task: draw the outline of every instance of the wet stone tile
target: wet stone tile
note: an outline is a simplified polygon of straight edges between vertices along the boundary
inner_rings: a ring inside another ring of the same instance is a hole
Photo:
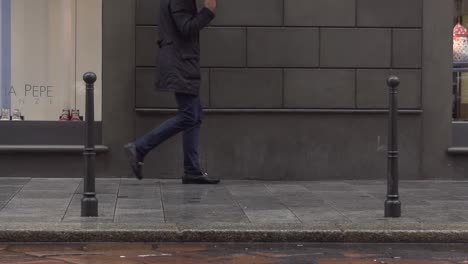
[[[107,204],[98,203],[98,214],[100,217],[104,217],[114,219],[115,209],[114,205],[110,204],[111,205]],[[67,218],[81,216],[81,205],[77,206],[70,206],[66,212],[64,217]]]
[[[11,207],[9,208],[4,208],[0,213],[0,215],[21,215],[25,214],[30,215],[41,215],[62,214],[66,211],[66,207],[60,208],[55,208],[51,207],[51,208],[30,207]]]
[[[191,190],[193,191],[179,192],[163,192],[162,199],[164,205],[192,204],[219,205],[235,205],[235,202],[230,194],[223,190],[219,191],[201,190]]]
[[[98,181],[96,184],[96,193],[99,194],[114,194],[118,193],[119,189],[120,182],[114,182],[116,181],[108,182]],[[83,187],[84,189],[83,182],[78,188],[76,192],[77,193],[82,194],[84,190]]]
[[[62,217],[58,215],[56,216],[47,214],[43,215],[37,214],[25,214],[23,215],[0,215],[0,222],[5,223],[30,223],[34,224],[41,223],[58,223],[61,221]]]
[[[343,200],[335,200],[330,203],[330,205],[334,207],[336,209],[342,211],[347,211],[352,210],[350,211],[365,210],[377,210],[382,208],[384,203],[383,202],[376,199],[364,199],[355,201]]]
[[[444,183],[445,182],[431,181],[423,181],[401,180],[399,183],[400,187],[402,188],[421,189],[428,189],[435,188],[440,185],[443,185]]]
[[[33,190],[52,191],[56,191],[60,190],[61,191],[65,191],[74,192],[77,188],[79,185],[81,181],[81,179],[46,179],[42,178],[40,179],[31,179],[31,181],[24,185],[23,190],[30,190],[35,191]]]
[[[313,222],[320,222],[327,221],[335,223],[349,222],[349,219],[339,212],[335,210],[328,207],[322,208],[293,208],[292,211],[300,220],[300,221],[304,223]]]
[[[381,180],[345,180],[344,183],[347,183],[352,185],[361,186],[374,185],[378,185],[385,184],[385,181]]]
[[[181,223],[204,222],[217,222],[240,223],[245,223],[250,222],[242,210],[237,206],[220,206],[212,205],[214,206],[198,205],[186,205],[182,206],[173,206],[165,207],[164,211],[167,223]]]
[[[335,181],[337,182],[307,182],[302,184],[302,187],[303,186],[310,191],[346,191],[350,190],[352,191],[356,191],[356,188],[352,184],[340,181]]]
[[[364,199],[373,198],[371,195],[365,192],[359,191],[349,191],[345,192],[341,191],[317,191],[313,193],[315,195],[326,201],[343,200],[347,201],[346,200],[350,201],[355,200],[360,200]]]
[[[94,224],[103,223],[113,223],[114,221],[113,217],[105,217],[101,216],[95,217],[82,217],[79,215],[75,216],[67,216],[61,221],[64,223],[96,223]]]
[[[117,209],[162,209],[162,205],[160,200],[152,198],[148,199],[135,199],[119,198],[117,201]]]
[[[273,198],[269,197],[257,197],[253,198],[252,197],[248,198],[241,198],[237,200],[237,201],[239,205],[244,211],[247,210],[287,210],[288,208],[278,199]]]
[[[289,208],[298,207],[322,207],[327,206],[326,202],[316,195],[311,193],[288,193],[290,194],[285,194],[278,196],[278,199],[285,205]]]
[[[69,199],[73,196],[73,192],[63,191],[59,190],[51,191],[47,191],[41,190],[43,191],[35,190],[24,190],[23,188],[23,190],[16,194],[14,198],[23,199]]]
[[[251,223],[300,223],[300,221],[291,211],[287,210],[244,210],[245,213],[249,219]]]
[[[0,194],[2,194],[2,196],[11,195],[15,194],[16,193],[20,190],[21,190],[21,186],[1,186],[0,184]]]
[[[346,218],[350,220],[354,223],[376,223],[384,221],[384,222],[388,222],[393,221],[391,222],[406,223],[415,223],[413,224],[419,223],[419,220],[415,218],[402,214],[402,217],[393,219],[391,218],[386,218],[384,214],[383,205],[381,210],[372,210],[350,211],[346,211],[342,212]]]
[[[431,200],[433,199],[425,201],[429,204],[429,206],[432,208],[438,208],[446,210],[455,210],[468,207],[468,200]]]
[[[115,203],[117,199],[117,195],[115,194],[97,194],[96,196],[98,200],[99,203]],[[71,204],[72,205],[77,205],[81,204],[81,200],[83,197],[83,195],[81,194],[75,194],[72,199]]]
[[[134,177],[130,177],[132,178],[122,178],[121,177],[120,182],[122,186],[141,185],[156,185],[160,183],[161,181],[162,180],[154,179],[147,179],[139,180]]]
[[[98,208],[99,216],[113,218],[115,210],[117,199],[116,195],[109,195],[103,194],[97,196],[98,202]],[[81,214],[81,203],[82,195],[75,195],[66,213],[65,218],[80,216]]]
[[[428,199],[441,200],[463,200],[463,199],[451,194],[452,193],[441,192],[436,189],[431,189],[427,190],[412,190],[408,192],[400,192],[400,194],[401,198],[405,198],[417,200],[417,199],[424,200]]]
[[[267,189],[274,195],[278,194],[287,193],[305,193],[309,192],[309,190],[303,186],[299,184],[283,184],[277,183],[279,184],[266,184]]]
[[[221,191],[226,191],[226,187],[222,184],[214,185],[184,185],[179,183],[181,182],[172,182],[168,183],[161,183],[161,190],[164,192],[179,192],[196,191],[200,192],[201,191],[214,191],[212,192]]]
[[[353,191],[357,191],[365,193],[370,193],[377,194],[378,196],[382,195],[386,195],[387,191],[387,186],[383,184],[381,185],[367,185],[357,186],[353,186]]]
[[[232,196],[237,197],[258,197],[256,196],[270,197],[273,195],[272,194],[265,185],[262,184],[258,185],[230,185],[225,187],[228,189]]]
[[[147,223],[164,223],[164,214],[162,210],[144,209],[117,209],[114,219],[115,222],[126,223],[134,223],[138,222]]]
[[[160,198],[160,189],[158,185],[135,185],[129,186],[121,185],[118,193],[118,197],[121,198],[137,199],[154,198]]]
[[[0,178],[0,186],[22,186],[28,183],[31,179],[32,178],[15,178],[4,177]]]
[[[8,203],[4,209],[5,210],[12,209],[25,208],[48,209],[53,209],[58,210],[67,208],[70,202],[70,199],[28,199],[14,198]]]

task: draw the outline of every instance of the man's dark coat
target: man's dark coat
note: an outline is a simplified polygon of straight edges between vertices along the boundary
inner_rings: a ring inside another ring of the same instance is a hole
[[[158,90],[198,95],[200,88],[201,79],[200,66],[200,55],[199,34],[201,30],[211,22],[215,15],[211,10],[204,8],[198,11],[197,7],[196,0],[160,0],[160,19],[159,30],[160,34],[158,44],[160,48],[158,71],[159,75],[157,79],[156,88]]]

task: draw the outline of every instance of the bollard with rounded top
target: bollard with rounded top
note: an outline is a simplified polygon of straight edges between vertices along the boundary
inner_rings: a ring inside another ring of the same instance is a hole
[[[81,217],[98,217],[98,201],[96,197],[95,186],[95,157],[96,155],[94,139],[95,132],[94,131],[94,83],[96,82],[97,78],[96,74],[92,72],[88,72],[84,74],[83,79],[86,84],[86,112],[85,116],[86,126],[86,134],[84,154],[85,162],[84,188],[83,193],[83,197],[81,201]]]
[[[396,76],[390,76],[387,80],[387,84],[389,87],[389,116],[388,149],[387,187],[387,198],[385,202],[385,217],[401,217],[401,203],[399,199],[399,170],[398,159],[399,159],[398,142],[398,87],[400,83],[400,79]]]
[[[96,83],[97,78],[96,74],[92,72],[88,72],[83,75],[83,79],[87,85],[88,84],[94,85],[95,81]]]

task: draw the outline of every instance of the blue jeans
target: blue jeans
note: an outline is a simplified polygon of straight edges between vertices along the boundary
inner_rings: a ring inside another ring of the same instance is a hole
[[[200,174],[201,170],[199,162],[198,150],[200,130],[203,117],[203,110],[199,96],[179,93],[175,93],[175,97],[178,107],[178,112],[176,116],[166,121],[142,137],[136,140],[135,144],[138,152],[141,156],[142,159],[153,149],[162,143],[166,140],[179,133],[184,132],[183,137],[184,169],[186,174]]]

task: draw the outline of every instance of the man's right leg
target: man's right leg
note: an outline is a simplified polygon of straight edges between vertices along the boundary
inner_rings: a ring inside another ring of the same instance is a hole
[[[131,166],[136,177],[140,179],[143,178],[141,170],[141,165],[146,155],[153,149],[169,138],[186,129],[194,126],[197,121],[195,111],[194,98],[195,96],[183,94],[174,94],[178,105],[178,114],[174,117],[166,121],[159,126],[135,141],[135,143],[130,143],[125,147],[129,156]]]
[[[169,138],[184,130],[183,123],[179,115],[178,115],[164,122],[158,127],[154,129],[135,141],[135,144],[138,152],[142,159],[153,149]]]
[[[135,176],[139,180],[143,179],[143,174],[142,169],[144,157],[154,148],[160,144],[167,139],[174,135],[183,130],[181,127],[181,123],[179,115],[178,115],[166,121],[158,127],[154,129],[137,140],[133,143],[127,144],[124,148],[129,159],[130,165]]]
[[[193,98],[197,96],[176,93],[175,96],[178,107],[178,112],[176,116],[168,120],[163,123],[158,127],[146,134],[135,142],[135,144],[139,153],[143,158],[153,149],[169,138],[193,126],[198,121],[195,113],[196,107]]]

